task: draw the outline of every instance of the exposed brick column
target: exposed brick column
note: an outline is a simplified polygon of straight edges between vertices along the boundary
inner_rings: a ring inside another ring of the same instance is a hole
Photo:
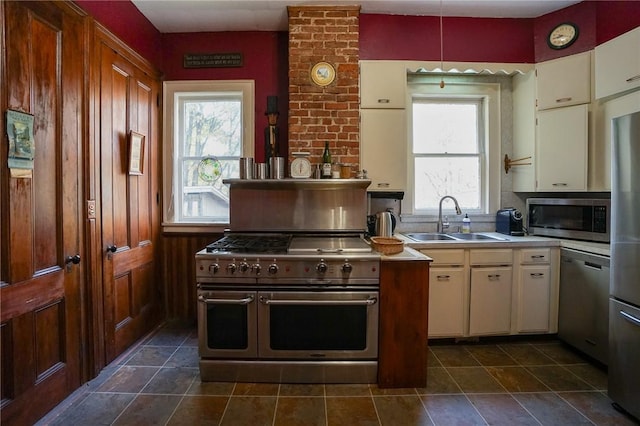
[[[290,152],[307,151],[311,153],[310,159],[313,164],[320,163],[325,141],[328,141],[333,161],[351,165],[353,173],[359,169],[359,24],[360,6],[288,6],[289,24],[289,108],[288,125],[289,161],[292,157]],[[323,87],[314,84],[310,76],[311,68],[320,61],[329,62],[336,70],[335,82]]]

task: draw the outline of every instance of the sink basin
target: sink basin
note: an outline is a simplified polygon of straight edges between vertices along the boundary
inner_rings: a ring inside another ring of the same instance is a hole
[[[471,241],[480,240],[488,240],[505,241],[501,238],[495,237],[482,234],[474,233],[453,233],[451,234],[450,234],[453,238],[461,240],[473,240]]]
[[[455,240],[455,238],[449,235],[436,233],[411,233],[406,236],[416,241],[427,241],[448,240]]]

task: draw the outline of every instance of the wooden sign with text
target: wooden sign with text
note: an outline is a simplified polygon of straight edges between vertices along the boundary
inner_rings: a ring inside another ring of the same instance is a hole
[[[201,53],[196,54],[184,54],[183,68],[213,68],[236,67],[241,67],[243,64],[243,58],[241,53]]]

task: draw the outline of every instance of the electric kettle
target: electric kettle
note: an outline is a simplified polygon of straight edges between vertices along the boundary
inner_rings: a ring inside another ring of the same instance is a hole
[[[383,212],[379,212],[376,214],[375,229],[375,235],[385,237],[391,237],[395,230],[396,223],[396,219],[394,215],[388,211]]]

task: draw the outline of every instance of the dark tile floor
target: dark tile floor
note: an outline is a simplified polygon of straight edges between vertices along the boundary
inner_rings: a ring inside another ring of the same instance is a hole
[[[229,383],[204,383],[199,380],[197,338],[195,329],[168,325],[154,332],[112,363],[96,378],[81,388],[40,421],[40,425],[347,425],[633,425],[634,421],[613,409],[606,393],[607,383],[606,373],[556,340],[502,341],[472,344],[432,344],[429,349],[428,382],[426,388],[381,389],[374,385],[312,385]]]

